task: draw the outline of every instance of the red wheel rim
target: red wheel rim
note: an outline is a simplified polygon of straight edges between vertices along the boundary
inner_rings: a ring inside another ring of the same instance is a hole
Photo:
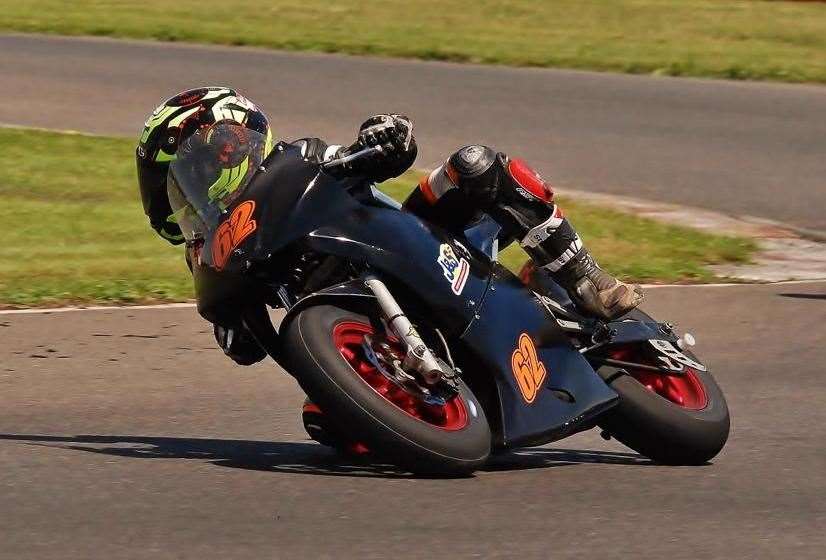
[[[461,429],[468,424],[468,415],[462,398],[458,395],[453,396],[443,404],[431,404],[412,394],[385,376],[367,360],[362,346],[365,335],[377,336],[371,325],[355,322],[345,322],[335,326],[333,333],[334,343],[343,357],[361,379],[367,383],[373,390],[396,407],[415,419],[439,428],[452,431]],[[397,339],[384,339],[399,357],[405,355],[402,346]]]
[[[647,389],[676,405],[689,410],[702,410],[708,405],[708,398],[702,382],[694,369],[686,367],[683,372],[671,374],[661,373],[642,369],[626,368],[629,374]],[[631,349],[622,349],[612,353],[611,357],[618,360],[646,364],[647,361]]]

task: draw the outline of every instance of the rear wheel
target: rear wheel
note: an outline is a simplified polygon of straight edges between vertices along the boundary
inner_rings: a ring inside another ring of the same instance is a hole
[[[365,348],[365,340],[381,345],[388,352],[403,356],[402,347],[397,340],[384,337],[367,316],[336,307],[324,305],[312,307],[300,312],[285,328],[282,354],[286,365],[295,376],[309,397],[328,417],[327,423],[341,440],[359,441],[374,454],[413,472],[431,474],[462,474],[472,472],[485,462],[490,452],[491,433],[481,405],[465,384],[459,379],[457,393],[446,396],[426,395],[416,390],[415,386],[403,386],[375,367]]]
[[[642,369],[627,368],[623,370],[609,367],[599,368],[599,373],[620,396],[620,402],[599,422],[600,426],[625,445],[657,462],[668,464],[702,464],[716,456],[727,441],[730,425],[728,408],[721,390],[710,373],[689,368],[678,374],[668,374]],[[616,349],[611,357],[629,362],[644,363],[647,358],[636,347]]]

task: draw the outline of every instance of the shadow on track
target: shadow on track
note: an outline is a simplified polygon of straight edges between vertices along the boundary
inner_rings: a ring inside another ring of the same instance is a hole
[[[780,293],[779,296],[784,297],[798,299],[826,300],[826,294],[821,294],[799,293]]]
[[[373,463],[369,459],[344,456],[316,443],[292,442],[274,442],[243,440],[138,436],[77,435],[73,436],[11,434],[0,434],[0,441],[16,441],[24,444],[74,450],[121,457],[147,459],[195,459],[226,467],[252,470],[332,476],[350,476],[392,478],[431,478],[415,476],[390,465]],[[636,454],[599,451],[546,448],[526,448],[492,457],[482,471],[496,472],[547,468],[582,464],[651,465],[650,461]]]

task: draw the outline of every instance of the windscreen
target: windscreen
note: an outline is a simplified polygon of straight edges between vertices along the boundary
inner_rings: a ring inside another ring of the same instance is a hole
[[[270,142],[267,136],[228,121],[200,130],[182,143],[171,166],[167,183],[169,199],[173,212],[172,220],[178,223],[187,241],[203,238],[217,227],[227,209],[246,189],[270,149]]]

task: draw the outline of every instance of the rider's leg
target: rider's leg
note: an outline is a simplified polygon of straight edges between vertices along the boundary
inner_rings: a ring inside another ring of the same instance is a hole
[[[574,301],[585,311],[599,317],[609,319],[617,317],[636,307],[644,299],[641,287],[624,283],[600,268],[558,206],[554,203],[552,187],[521,160],[512,159],[485,146],[466,146],[455,153],[441,166],[424,178],[405,203],[406,208],[428,220],[440,223],[457,233],[481,211],[489,213],[502,225],[505,240],[518,240],[535,264],[566,289]]]
[[[353,438],[343,437],[330,426],[328,418],[318,406],[308,398],[306,398],[302,407],[302,420],[306,431],[310,438],[326,446],[334,448],[346,454],[353,456],[358,456],[368,454],[369,450],[364,444]]]
[[[563,217],[559,208],[555,207],[551,217],[533,227],[521,238],[520,243],[540,271],[548,274],[567,291],[573,301],[584,311],[604,319],[611,319],[621,316],[639,305],[645,296],[638,285],[626,284],[601,268],[589,252],[569,221]]]
[[[332,447],[336,445],[336,441],[330,433],[329,428],[326,424],[326,418],[320,408],[316,405],[307,397],[302,407],[302,420],[306,431],[310,438],[324,445]]]

